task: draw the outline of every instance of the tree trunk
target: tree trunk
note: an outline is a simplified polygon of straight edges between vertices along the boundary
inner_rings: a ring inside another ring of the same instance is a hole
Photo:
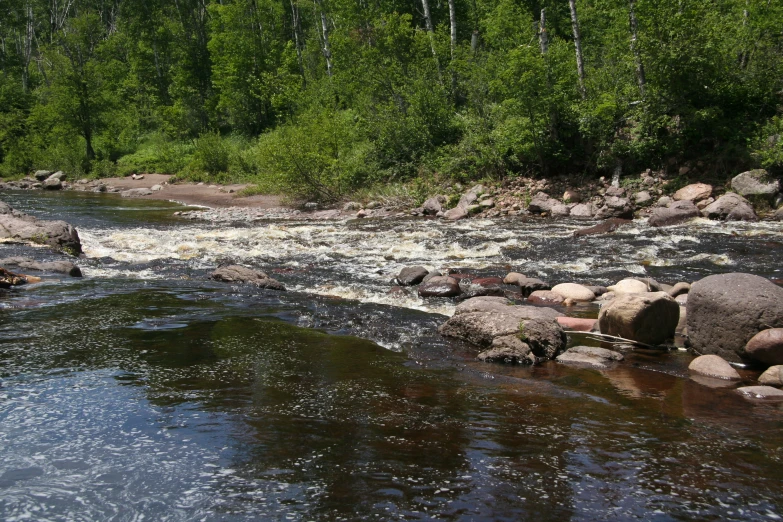
[[[326,60],[327,66],[327,73],[330,79],[332,77],[333,71],[332,57],[329,39],[329,34],[327,21],[321,0],[316,0],[319,7],[323,42],[323,54]]]
[[[290,0],[290,3],[292,11],[292,21],[295,44],[300,72],[302,76],[302,80],[306,87],[305,71],[304,68],[302,52],[302,44],[300,35],[301,31],[301,19],[299,9],[294,0]]]
[[[34,25],[32,6],[28,3],[26,6],[26,23],[25,32],[23,53],[22,84],[23,92],[27,93],[29,89],[29,65],[31,60],[32,50],[32,43],[34,35]]]
[[[442,84],[442,76],[441,69],[435,45],[434,31],[429,4],[428,0],[421,0],[424,12],[426,29],[429,36],[431,49],[436,65],[440,83]]]
[[[569,0],[570,11],[575,45],[577,65],[579,88],[582,99],[586,99],[587,95],[585,84],[585,76],[584,65],[579,28],[578,19],[575,0]]]
[[[748,6],[749,4],[749,0],[746,0],[746,7],[743,11],[743,20],[742,24],[743,32],[744,34],[746,31],[749,14]],[[740,58],[740,68],[744,70],[747,65],[749,51],[745,48],[741,53]]]
[[[542,55],[546,57],[548,50],[548,36],[546,30],[546,8],[541,9],[540,17],[539,30],[538,32],[539,36],[539,42]]]
[[[457,27],[455,5],[454,0],[448,0],[450,25],[450,52],[452,64],[451,81],[452,92],[456,96],[457,80],[456,72],[453,68],[454,64],[453,63],[456,57],[457,37]]]
[[[644,68],[640,51],[638,47],[638,27],[634,8],[635,0],[629,0],[629,5],[630,9],[629,14],[631,33],[631,42],[630,46],[634,57],[636,69],[637,80],[642,98],[645,98],[645,91],[646,81]]]

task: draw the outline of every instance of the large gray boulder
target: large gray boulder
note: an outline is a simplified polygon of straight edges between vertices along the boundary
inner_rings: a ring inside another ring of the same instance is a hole
[[[664,292],[650,292],[642,294],[621,294],[604,306],[599,313],[599,326],[601,333],[617,336],[651,345],[658,345],[673,337],[679,320],[679,306],[674,299]]]
[[[783,327],[783,289],[765,278],[745,273],[729,273],[709,276],[692,284],[686,307],[688,333],[691,346],[698,354],[717,354],[729,361],[739,362],[747,358],[746,345],[756,334],[765,329]]]
[[[571,208],[570,217],[577,219],[592,219],[596,212],[596,210],[593,204],[588,202],[589,203],[580,203]]]
[[[34,173],[34,175],[35,179],[39,181],[44,181],[48,178],[53,174],[53,172],[48,170],[39,170]]]
[[[399,284],[403,286],[413,286],[422,282],[424,278],[428,275],[429,271],[425,268],[421,266],[414,266],[412,267],[406,267],[401,270],[396,279]]]
[[[648,221],[650,226],[657,227],[669,226],[677,224],[700,215],[700,213],[693,201],[686,199],[673,202],[669,207],[658,207],[654,208]]]
[[[552,309],[532,306],[513,306],[506,298],[494,297],[477,297],[464,302],[457,307],[454,315],[438,329],[443,336],[458,338],[482,347],[490,347],[496,338],[514,335],[531,347],[534,354],[541,357],[550,357],[564,348],[567,340],[564,332],[556,320],[561,314]]]
[[[604,204],[598,211],[595,217],[598,219],[620,218],[631,219],[633,216],[633,206],[628,198],[613,196],[606,196],[604,200]]]
[[[59,190],[63,188],[62,180],[55,178],[49,178],[43,182],[43,188],[49,190]]]
[[[746,197],[750,196],[763,198],[771,201],[780,189],[779,181],[770,177],[766,170],[760,169],[740,173],[731,180],[731,189],[739,194]]]
[[[528,206],[528,211],[535,214],[550,213],[554,206],[562,204],[558,200],[551,197],[547,194],[543,192],[538,192],[532,198]]]
[[[283,291],[286,290],[283,284],[269,277],[266,273],[242,266],[238,265],[225,265],[217,268],[210,276],[211,279],[222,282],[231,283],[249,283],[261,288]]]
[[[702,215],[710,219],[715,219],[733,221],[754,221],[758,219],[752,206],[747,200],[740,195],[735,193],[727,193],[722,196],[702,210]]]
[[[445,204],[447,200],[446,196],[441,195],[437,195],[426,200],[422,206],[422,210],[423,214],[428,215],[436,215],[443,210],[443,204]]]
[[[76,256],[81,253],[82,249],[77,230],[71,225],[63,221],[51,221],[41,220],[13,209],[5,203],[0,202],[0,239],[7,239],[32,244],[44,244]]]

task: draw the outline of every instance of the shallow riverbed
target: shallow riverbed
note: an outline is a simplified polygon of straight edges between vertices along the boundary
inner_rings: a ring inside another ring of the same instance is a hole
[[[473,347],[441,338],[435,330],[453,310],[454,302],[389,293],[390,280],[401,267],[414,264],[499,276],[511,269],[555,283],[569,281],[606,285],[628,275],[649,275],[663,282],[691,281],[712,273],[742,271],[782,279],[783,226],[777,223],[725,224],[706,221],[659,230],[639,221],[607,237],[571,238],[582,223],[533,220],[464,221],[452,225],[432,220],[277,221],[219,224],[179,219],[180,205],[91,194],[26,192],[1,195],[12,206],[39,216],[66,220],[78,227],[87,257],[79,261],[84,279],[47,276],[46,281],[0,295],[0,520],[364,520],[421,519],[476,520],[779,519],[783,514],[783,407],[744,400],[731,389],[712,389],[687,379],[687,352],[632,352],[616,370],[578,370],[551,363],[532,368],[477,363]],[[229,259],[263,269],[290,288],[284,293],[220,285],[205,278],[218,262]],[[44,250],[0,244],[0,255],[54,256]],[[569,313],[593,316],[597,309],[585,306]],[[758,373],[742,372],[749,383]]]

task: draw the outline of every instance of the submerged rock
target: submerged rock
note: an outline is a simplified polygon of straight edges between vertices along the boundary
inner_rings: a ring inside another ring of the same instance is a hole
[[[81,244],[78,233],[74,227],[63,221],[51,221],[41,220],[13,209],[5,203],[0,202],[0,239],[8,239],[33,244],[44,244],[64,251],[70,254],[77,255],[82,252]]]
[[[770,386],[748,386],[746,387],[737,388],[737,392],[750,399],[765,399],[779,401],[783,400],[783,391]]]
[[[286,290],[283,284],[271,278],[263,272],[238,265],[225,265],[217,268],[210,276],[211,279],[218,281],[230,283],[249,283],[261,288],[284,291]]]
[[[574,238],[589,235],[605,234],[613,232],[621,226],[633,222],[629,219],[617,218],[610,218],[599,224],[594,226],[578,230],[574,232]]]
[[[624,360],[624,356],[617,352],[603,348],[583,346],[576,346],[569,349],[557,357],[556,361],[560,363],[584,367],[588,367],[598,369],[608,369],[613,363]]]
[[[61,273],[74,277],[82,277],[81,269],[73,263],[68,261],[38,262],[30,258],[18,257],[0,259],[0,265],[12,265],[17,266],[23,269]]]
[[[746,348],[748,341],[761,331],[770,328],[783,328],[783,288],[760,276],[741,273],[730,273],[708,276],[692,284],[687,303],[687,325],[690,344],[696,352],[703,354],[716,354],[731,362],[738,362],[747,357]]]

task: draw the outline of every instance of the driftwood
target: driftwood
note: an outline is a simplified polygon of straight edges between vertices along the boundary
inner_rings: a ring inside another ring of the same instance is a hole
[[[606,342],[614,345],[625,344],[629,344],[655,350],[657,347],[652,345],[629,339],[596,332],[589,332],[569,331],[568,335],[580,334],[585,336],[590,339]]]
[[[40,282],[41,278],[11,272],[4,268],[0,267],[0,288],[9,288],[12,286],[17,286],[32,283]]]

